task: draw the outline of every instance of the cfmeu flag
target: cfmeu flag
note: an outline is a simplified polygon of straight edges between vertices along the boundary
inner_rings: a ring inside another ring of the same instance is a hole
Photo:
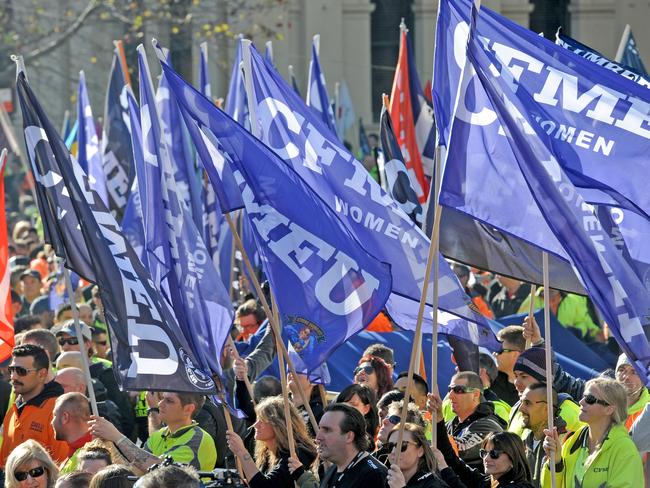
[[[110,210],[121,220],[127,204],[134,174],[126,92],[127,80],[123,68],[123,53],[121,43],[117,42],[115,47],[113,56],[105,102],[102,144],[102,159],[103,169],[106,179],[106,188],[108,193]]]
[[[379,185],[362,165],[313,113],[271,66],[251,47],[252,81],[255,107],[262,140],[279,156],[291,166],[333,212],[339,215],[343,223],[368,252],[383,262],[390,263],[393,280],[393,291],[387,303],[387,308],[392,318],[402,327],[411,328],[415,326],[429,247],[429,241],[421,230]],[[472,308],[471,301],[463,291],[456,277],[443,257],[439,256],[440,264],[440,308],[469,320],[485,324],[485,318]]]
[[[91,108],[86,85],[84,72],[81,71],[79,80],[77,104],[79,127],[77,136],[78,146],[78,161],[83,170],[87,173],[91,187],[99,196],[106,205],[108,205],[108,198],[106,184],[106,180],[102,165],[102,156],[100,153],[99,141]]]
[[[211,377],[196,367],[197,362],[180,330],[172,312],[152,285],[151,278],[120,231],[120,227],[96,193],[90,189],[87,177],[77,162],[69,153],[60,137],[46,116],[28,84],[20,59],[16,83],[23,119],[25,140],[33,174],[46,242],[51,245],[57,255],[64,258],[67,266],[85,279],[98,285],[110,334],[113,363],[121,388],[128,390],[154,390],[211,393],[215,391]]]
[[[506,70],[513,58],[522,59],[521,53],[506,52],[497,42],[479,38],[482,20],[478,20],[477,30],[473,28],[478,16],[474,8],[467,53],[467,58],[489,98],[504,129],[504,136],[513,149],[517,165],[541,213],[556,237],[566,251],[584,283],[589,295],[603,315],[618,343],[634,364],[635,368],[646,384],[650,384],[650,345],[647,337],[650,327],[650,296],[634,271],[620,254],[593,211],[593,207],[587,203],[549,148],[553,148],[552,136],[527,113],[536,104],[536,91],[521,89],[521,84],[507,74]],[[549,117],[543,107],[536,106],[536,114],[542,118]],[[527,69],[534,68],[536,60],[526,56]]]
[[[318,115],[323,122],[330,130],[336,134],[336,125],[326,86],[325,78],[320,65],[319,55],[320,35],[316,35],[313,37],[311,53],[312,57],[310,62],[306,102]]]
[[[144,167],[137,166],[139,179],[147,182],[146,194],[141,195],[144,211],[145,239],[149,262],[159,261],[160,274],[162,282],[160,288],[175,312],[180,327],[189,342],[200,367],[217,375],[221,374],[220,358],[224,343],[229,335],[233,317],[232,304],[206,249],[202,238],[190,215],[189,209],[184,206],[175,183],[173,167],[167,150],[155,101],[144,48],[141,44],[138,48],[138,61],[140,73],[140,89],[142,136],[144,155]],[[177,108],[176,99],[168,91],[169,103]],[[183,120],[179,111],[179,124]],[[162,56],[162,50],[156,46]]]
[[[0,154],[0,299],[4,305],[0,309],[0,361],[4,361],[10,357],[14,346],[14,333],[10,283],[10,276],[8,242],[8,236],[5,206],[4,171],[5,171],[7,159],[7,150],[5,147]]]
[[[209,104],[207,100],[163,63],[163,69],[180,104],[194,122],[197,130],[189,132],[199,138],[197,149],[219,196],[222,211],[229,212],[244,206],[261,256],[264,269],[274,291],[286,336],[309,370],[319,367],[338,345],[367,326],[383,308],[391,288],[390,267],[368,253],[323,201],[282,159],[219,109]],[[227,197],[229,183],[222,181],[225,174],[231,175],[239,192]]]
[[[623,64],[630,67],[635,71],[647,77],[648,73],[641,58],[637,45],[629,25],[627,25],[621,40],[621,50],[620,55],[616,57]]]
[[[597,51],[564,34],[560,28],[556,34],[556,44],[594,63],[599,65],[637,83],[642,86],[650,89],[650,82],[645,71],[640,71],[630,66],[619,63],[607,58]]]
[[[427,198],[429,186],[425,176],[422,158],[422,149],[418,144],[416,124],[427,125],[423,120],[418,120],[427,105],[425,101],[423,107],[419,97],[424,101],[421,87],[415,71],[415,64],[410,43],[408,39],[406,28],[403,23],[400,27],[400,50],[392,88],[389,108],[395,131],[413,187],[418,193],[419,203],[425,203]],[[433,120],[431,115],[428,122],[428,134],[433,130]],[[433,148],[430,148],[431,163],[428,173],[432,174]],[[424,128],[420,127],[420,131],[425,132]]]
[[[404,164],[401,152],[393,130],[390,115],[383,105],[380,120],[380,138],[385,161],[383,166],[384,170],[384,179],[387,191],[406,213],[418,226],[422,227],[423,215],[422,207],[417,198],[417,193],[412,187],[406,168]]]

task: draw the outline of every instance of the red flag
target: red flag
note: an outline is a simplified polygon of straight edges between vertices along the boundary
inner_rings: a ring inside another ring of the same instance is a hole
[[[389,110],[394,129],[412,185],[421,204],[426,202],[429,188],[423,169],[420,151],[417,144],[410,86],[409,73],[409,57],[407,41],[407,30],[402,27],[400,37],[400,50],[391,93],[391,102]]]
[[[5,202],[4,174],[7,158],[7,150],[3,149],[0,155],[0,265],[0,362],[4,361],[10,357],[14,344],[14,334],[13,319],[11,307],[10,276],[8,245],[8,235],[6,219]]]

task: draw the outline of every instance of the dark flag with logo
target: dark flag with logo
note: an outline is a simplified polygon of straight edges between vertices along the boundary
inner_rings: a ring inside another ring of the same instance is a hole
[[[410,218],[415,223],[421,227],[423,220],[423,212],[416,193],[411,184],[408,172],[404,163],[399,144],[395,136],[390,118],[390,114],[384,105],[382,109],[380,120],[380,138],[385,160],[383,167],[384,177],[387,191]]]
[[[114,52],[105,104],[103,133],[102,140],[102,158],[110,209],[120,222],[125,210],[134,175],[128,109],[126,95],[126,83],[120,60],[119,47],[116,46]]]
[[[23,117],[24,135],[35,183],[39,209],[41,213],[46,242],[52,245],[57,255],[65,259],[66,266],[89,281],[98,284],[110,335],[113,362],[121,388],[125,390],[155,390],[214,393],[214,384],[210,377],[196,367],[197,363],[188,346],[171,311],[154,288],[150,276],[121,232],[119,225],[95,192],[90,189],[87,177],[76,160],[71,156],[60,137],[46,116],[30,87],[20,65],[17,80],[17,91]]]

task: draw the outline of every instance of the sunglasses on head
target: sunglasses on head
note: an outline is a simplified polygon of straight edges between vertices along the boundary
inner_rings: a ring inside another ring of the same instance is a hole
[[[477,391],[477,388],[470,387],[465,385],[455,385],[453,386],[449,386],[448,389],[448,393],[455,392],[453,393],[459,394],[463,394],[471,392]]]
[[[371,365],[369,365],[362,367],[358,367],[354,370],[354,374],[355,376],[359,374],[360,372],[364,372],[367,376],[368,375],[372,374],[375,370]]]
[[[11,365],[8,368],[9,374],[14,373],[22,377],[26,376],[29,372],[37,371],[40,369],[38,368],[25,368],[21,366],[17,366]]]
[[[605,406],[609,406],[611,405],[607,402],[598,398],[591,394],[587,394],[583,396],[583,400],[589,405],[599,404],[600,405]]]
[[[401,421],[401,417],[397,415],[391,415],[386,418],[391,424],[396,425],[400,423]]]
[[[488,455],[491,459],[497,460],[504,452],[503,450],[493,449],[492,449],[488,451],[480,448],[479,453],[481,459],[485,459]]]
[[[409,444],[413,444],[415,445],[417,444],[411,441],[402,441],[401,450],[402,453],[406,451],[408,447]],[[387,445],[388,450],[391,452],[396,448],[397,444],[397,442],[388,442]]]
[[[13,473],[17,481],[21,482],[26,480],[28,476],[32,478],[37,478],[42,476],[45,472],[45,467],[38,467],[25,471],[17,471]]]
[[[78,345],[79,343],[77,338],[76,337],[64,338],[62,337],[58,339],[58,343],[61,347],[67,344],[70,345]]]

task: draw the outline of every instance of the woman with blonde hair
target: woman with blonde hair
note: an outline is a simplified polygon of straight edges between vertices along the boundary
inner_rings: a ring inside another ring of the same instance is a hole
[[[643,468],[640,455],[628,433],[624,424],[627,417],[627,394],[625,388],[618,381],[606,378],[596,378],[586,382],[583,396],[579,403],[580,407],[579,420],[588,424],[569,436],[560,444],[556,428],[544,431],[546,435],[543,446],[548,457],[554,451],[558,486],[606,486],[610,488],[634,488],[643,483]],[[547,460],[542,475],[542,486],[550,486],[550,471]]]
[[[24,442],[15,448],[8,457],[5,467],[5,488],[54,488],[59,472],[57,467],[49,454],[41,444],[31,439]]]
[[[241,438],[234,431],[227,431],[226,435],[229,448],[241,462],[242,467],[250,488],[291,488],[302,472],[291,474],[288,467],[289,451],[289,444],[284,410],[286,406],[282,396],[264,398],[255,408],[256,420],[254,424],[256,445],[254,459],[247,451]],[[289,403],[291,422],[297,455],[303,465],[308,469],[314,464],[316,457],[316,447],[309,435],[304,421],[294,406]]]

